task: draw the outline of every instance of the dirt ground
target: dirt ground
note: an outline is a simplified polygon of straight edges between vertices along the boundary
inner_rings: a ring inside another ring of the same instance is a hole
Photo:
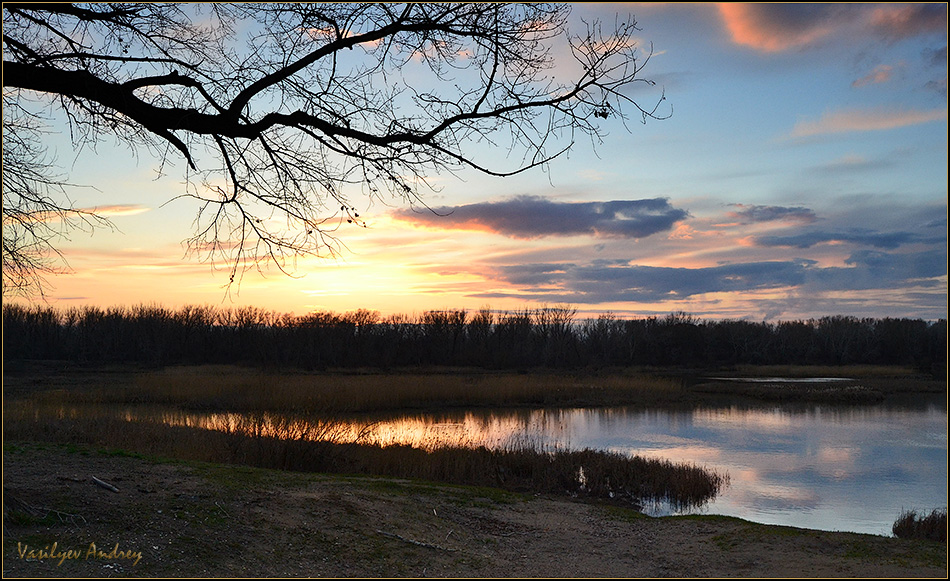
[[[723,517],[649,518],[623,508],[482,489],[377,478],[296,474],[242,467],[159,460],[69,446],[5,442],[3,457],[4,528],[2,569],[4,577],[233,577],[947,577],[947,545],[849,533],[834,533],[761,525]],[[94,477],[117,488],[116,493],[93,481]]]

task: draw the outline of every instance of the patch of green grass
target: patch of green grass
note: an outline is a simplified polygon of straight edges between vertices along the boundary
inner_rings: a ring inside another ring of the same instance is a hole
[[[750,528],[750,532],[762,537],[792,537],[813,536],[815,533],[811,530],[787,526],[771,525],[768,526],[756,525]]]
[[[241,491],[257,488],[265,488],[278,483],[284,489],[303,486],[317,479],[324,479],[323,475],[280,471],[272,469],[236,464],[227,464],[211,463],[200,461],[186,461],[185,464],[220,490]]]
[[[694,514],[690,514],[686,515],[675,515],[659,517],[665,519],[685,520],[694,521],[707,522],[715,524],[722,523],[727,523],[751,525],[755,524],[749,521],[736,517],[720,515]]]
[[[458,506],[491,508],[496,505],[513,504],[533,500],[533,496],[492,487],[464,485],[447,483],[433,482],[422,480],[396,480],[382,477],[350,476],[335,476],[327,475],[326,479],[351,479],[359,481],[362,487],[368,490],[374,490],[386,493],[410,496],[415,494],[430,495],[437,494]]]
[[[602,513],[609,518],[625,522],[641,522],[651,518],[651,517],[633,508],[613,505],[602,505],[600,509]]]
[[[498,488],[479,486],[467,486],[450,484],[448,485],[439,485],[442,491],[456,498],[458,504],[473,506],[486,506],[502,504],[514,504],[533,500],[535,496],[505,490]],[[482,503],[481,501],[488,501],[488,505]]]
[[[739,535],[722,533],[712,537],[712,540],[721,551],[730,551],[738,547],[744,543],[744,542]]]
[[[697,518],[689,516],[675,517],[692,520],[698,520],[715,524],[732,524],[741,525],[733,530],[715,535],[711,539],[721,550],[728,551],[753,543],[767,542],[776,538],[802,538],[822,534],[806,529],[776,525],[764,525],[733,517],[714,515],[698,515],[704,518]]]
[[[78,454],[84,456],[90,456],[90,451],[87,446],[79,445],[72,443],[67,443],[64,447],[66,453],[71,454]]]
[[[845,558],[854,559],[866,562],[888,562],[904,567],[914,567],[921,566],[938,567],[947,565],[947,545],[920,540],[896,540],[870,536],[853,539],[847,544],[843,554]],[[891,544],[896,542],[900,543],[900,550],[896,551],[891,548],[885,551],[881,546],[886,543]]]
[[[4,526],[24,527],[35,526],[42,526],[51,527],[60,524],[60,520],[51,512],[47,512],[44,516],[27,511],[13,509],[5,511],[4,518]]]
[[[119,457],[141,459],[147,459],[146,455],[137,452],[121,449],[108,448],[110,449],[96,449],[96,454],[109,457]]]
[[[906,562],[903,558],[897,559],[898,564],[912,566],[919,562],[922,565],[934,567],[947,567],[947,546],[934,543],[914,543],[914,548],[910,550]]]
[[[856,540],[849,543],[843,555],[845,558],[856,559],[864,561],[867,561],[879,559],[879,554],[873,544],[863,539],[861,540]]]

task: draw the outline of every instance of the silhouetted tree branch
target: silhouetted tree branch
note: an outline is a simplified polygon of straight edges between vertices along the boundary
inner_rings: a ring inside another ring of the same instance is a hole
[[[52,161],[47,159],[42,142],[42,129],[33,117],[18,107],[18,103],[7,99],[5,94],[3,103],[2,208],[2,280],[4,295],[28,297],[44,297],[47,288],[45,276],[63,271],[63,258],[54,245],[72,230],[112,226],[106,219],[88,211],[72,208],[66,190],[71,185],[55,173]]]
[[[226,259],[233,278],[241,269],[271,261],[284,270],[299,255],[337,252],[340,225],[361,222],[351,201],[356,194],[382,200],[384,193],[412,203],[420,200],[432,174],[470,168],[495,176],[507,176],[545,165],[570,149],[581,135],[598,144],[605,134],[598,121],[610,117],[660,118],[661,94],[653,106],[641,107],[631,87],[636,83],[654,84],[639,77],[650,55],[638,52],[635,21],[618,22],[607,34],[595,21],[579,36],[567,31],[567,4],[3,4],[4,99],[54,105],[64,111],[77,146],[111,134],[170,163],[179,155],[186,163],[186,193],[200,202],[190,248],[209,259]],[[476,157],[478,143],[509,151],[510,167],[500,167]],[[4,192],[4,208],[16,201]]]

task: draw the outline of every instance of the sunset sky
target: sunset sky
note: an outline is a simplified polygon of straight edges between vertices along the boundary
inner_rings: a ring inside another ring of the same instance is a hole
[[[706,319],[786,320],[836,315],[947,318],[947,4],[577,4],[571,22],[599,18],[611,27],[617,15],[635,14],[643,50],[654,54],[642,74],[664,90],[671,118],[614,125],[602,145],[579,142],[569,157],[556,160],[547,172],[531,171],[508,178],[494,178],[472,171],[432,176],[438,190],[424,197],[432,211],[394,199],[388,205],[353,195],[352,201],[367,227],[345,224],[336,232],[345,247],[336,259],[299,259],[293,279],[275,269],[249,273],[227,292],[228,272],[186,255],[182,242],[191,235],[197,206],[193,200],[172,198],[183,192],[181,170],[156,180],[157,158],[104,144],[96,150],[71,151],[66,133],[53,139],[56,160],[74,183],[95,186],[70,190],[74,203],[109,214],[116,231],[76,232],[60,246],[73,272],[50,278],[49,304],[55,307],[151,304],[253,305],[282,312],[377,310],[384,315],[447,308],[511,310],[542,305],[571,304],[583,315],[608,312],[625,317],[684,311]],[[482,155],[505,162],[503,150]]]

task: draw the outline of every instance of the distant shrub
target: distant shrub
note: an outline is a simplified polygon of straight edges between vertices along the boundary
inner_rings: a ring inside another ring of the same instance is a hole
[[[945,543],[947,539],[948,516],[947,509],[934,510],[928,515],[918,515],[916,511],[903,511],[892,527],[893,534],[898,538],[915,539],[925,539]]]

